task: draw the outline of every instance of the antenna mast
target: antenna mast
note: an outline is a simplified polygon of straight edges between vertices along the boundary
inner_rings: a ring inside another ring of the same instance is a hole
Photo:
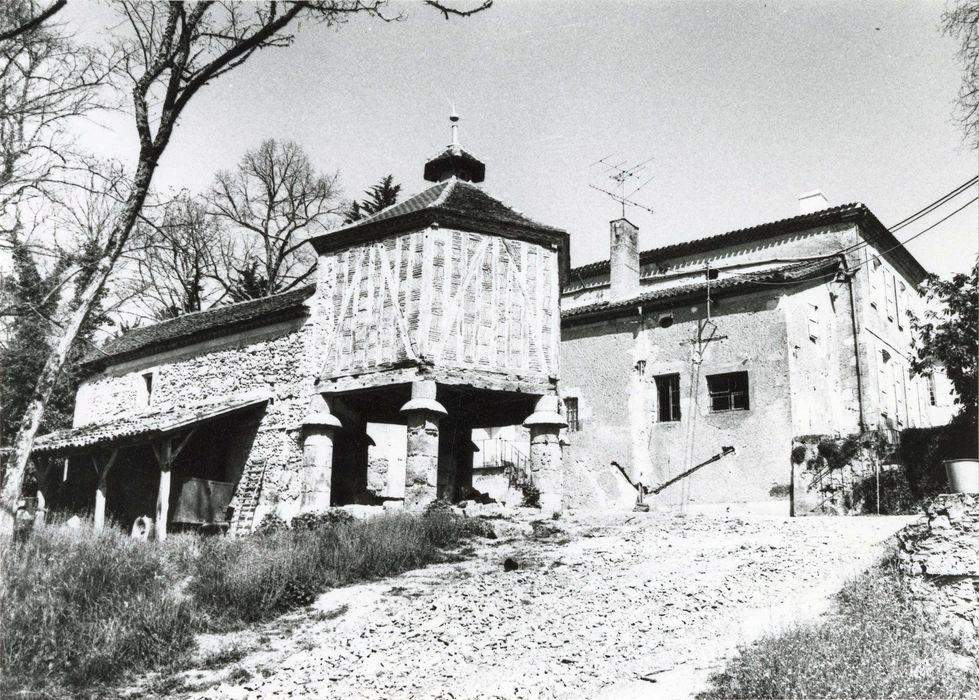
[[[626,193],[627,185],[631,188],[632,181],[639,180],[647,166],[654,158],[651,157],[635,165],[628,165],[627,161],[611,162],[614,153],[597,160],[592,166],[599,165],[604,166],[603,173],[613,182],[612,189],[618,188],[618,193],[589,183],[589,187],[605,194],[621,205],[622,217],[624,219],[627,205],[641,209],[650,213],[654,213],[653,209],[632,199],[634,195],[648,185],[652,181],[653,176],[648,177],[638,186]]]

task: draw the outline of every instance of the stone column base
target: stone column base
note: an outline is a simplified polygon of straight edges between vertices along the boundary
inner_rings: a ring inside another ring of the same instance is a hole
[[[531,437],[530,446],[531,478],[540,495],[539,500],[541,510],[548,515],[562,511],[563,483],[562,446],[559,435],[561,429],[567,425],[565,420],[558,414],[558,396],[545,396],[539,400],[534,412],[524,423],[530,430]]]

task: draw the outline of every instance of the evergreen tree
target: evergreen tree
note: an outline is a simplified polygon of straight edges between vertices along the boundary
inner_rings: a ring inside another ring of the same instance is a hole
[[[393,175],[389,174],[383,178],[365,192],[366,198],[360,201],[353,201],[345,213],[345,223],[351,223],[363,219],[397,203],[400,195],[401,185],[393,183]]]
[[[0,345],[0,445],[8,446],[15,435],[28,400],[51,349],[51,319],[57,310],[61,294],[57,282],[64,271],[67,261],[61,258],[50,276],[46,277],[42,275],[28,245],[13,234],[10,241],[13,263],[12,276],[6,280],[2,290],[3,314],[7,317],[5,337]]]

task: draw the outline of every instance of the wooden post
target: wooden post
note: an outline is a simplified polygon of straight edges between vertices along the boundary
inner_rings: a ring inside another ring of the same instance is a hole
[[[101,532],[104,528],[106,499],[107,477],[119,451],[114,449],[109,455],[104,465],[100,467],[96,456],[92,454],[92,460],[97,472],[97,488],[95,497],[94,532]]]
[[[54,469],[53,458],[44,458],[42,461],[43,466],[39,466],[38,471],[37,505],[35,511],[34,526],[38,528],[42,527],[46,522],[47,501],[45,495],[45,491],[50,485]]]
[[[155,527],[157,541],[165,541],[167,533],[167,521],[169,506],[171,479],[172,451],[172,440],[168,437],[159,447],[153,446],[160,468],[160,476],[157,501]]]

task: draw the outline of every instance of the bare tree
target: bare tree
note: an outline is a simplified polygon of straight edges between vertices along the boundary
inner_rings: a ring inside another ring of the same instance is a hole
[[[942,32],[960,41],[959,55],[963,71],[962,81],[958,96],[958,115],[967,139],[974,147],[979,146],[979,3],[975,0],[960,0],[942,14]]]
[[[270,139],[245,154],[234,172],[218,172],[208,198],[212,213],[230,226],[232,232],[223,263],[230,276],[224,282],[229,294],[235,301],[266,296],[292,289],[308,279],[315,264],[315,257],[304,243],[308,236],[326,230],[329,223],[336,221],[341,206],[336,175],[324,175],[316,172],[302,148],[294,142]]]
[[[0,230],[11,232],[16,225],[20,204],[25,197],[41,192],[50,182],[55,170],[77,167],[66,131],[71,118],[81,116],[101,106],[103,102],[99,89],[110,76],[111,56],[78,46],[59,28],[42,27],[0,42]],[[0,6],[0,24],[9,24],[34,4],[27,2],[16,2]]]
[[[28,33],[36,29],[66,6],[68,0],[57,0],[45,9],[38,9],[33,2],[11,2],[10,8],[3,18],[3,22],[0,26],[0,42],[11,40]]]
[[[208,214],[205,203],[185,191],[163,205],[159,217],[146,217],[136,230],[134,252],[134,275],[128,286],[134,306],[143,312],[142,316],[154,320],[173,318],[184,314],[203,310],[220,301],[225,292],[219,283],[218,256],[225,247],[225,235],[218,222]]]
[[[115,0],[114,4],[128,25],[129,33],[116,43],[122,60],[119,76],[130,85],[139,147],[131,187],[107,238],[105,251],[43,368],[20,425],[0,499],[0,534],[11,532],[27,464],[48,400],[77,337],[127,243],[148,194],[157,165],[167,147],[178,119],[191,100],[204,86],[246,62],[258,49],[288,46],[293,38],[285,30],[302,20],[338,26],[357,13],[381,18],[382,0],[332,0],[250,3],[214,2],[210,0],[195,2],[146,3],[137,0]],[[432,0],[428,4],[448,14],[463,14]]]

